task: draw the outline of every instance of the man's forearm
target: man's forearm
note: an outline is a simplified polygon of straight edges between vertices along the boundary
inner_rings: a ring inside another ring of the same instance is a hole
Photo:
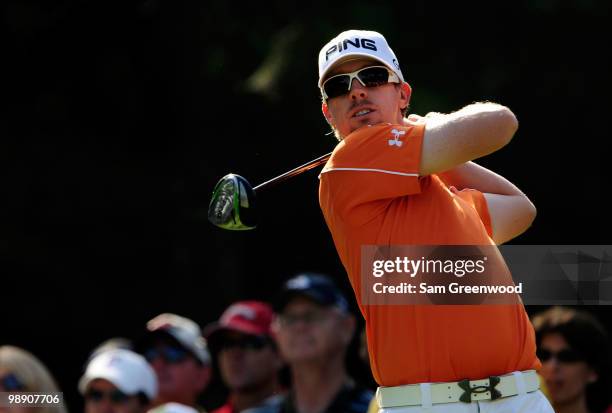
[[[504,243],[523,233],[532,223],[536,215],[536,209],[526,195],[521,192],[518,188],[505,178],[473,162],[468,162],[437,175],[448,185],[453,186],[460,190],[467,188],[476,189],[484,194],[491,218],[493,233],[492,238],[498,244]]]
[[[518,127],[518,122],[515,116],[508,108],[498,104],[490,103],[476,103],[467,106],[460,110],[449,114],[430,113],[424,119],[416,115],[410,115],[407,121],[418,122],[425,122],[425,128],[419,173],[423,176],[448,170],[467,162],[487,155],[508,144]]]
[[[438,174],[445,183],[450,186],[454,186],[460,190],[466,188],[476,189],[481,192],[486,193],[505,195],[522,195],[523,193],[513,184],[504,177],[473,162],[467,162],[449,170]]]

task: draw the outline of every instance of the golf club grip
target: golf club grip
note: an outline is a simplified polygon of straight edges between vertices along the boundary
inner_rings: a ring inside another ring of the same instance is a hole
[[[291,170],[283,174],[262,183],[252,189],[256,191],[263,189],[265,189],[282,182],[296,175],[300,174],[316,167],[326,162],[331,156],[332,152],[324,155],[298,167]]]

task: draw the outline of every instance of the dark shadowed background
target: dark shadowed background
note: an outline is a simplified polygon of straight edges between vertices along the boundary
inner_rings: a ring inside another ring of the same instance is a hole
[[[506,104],[516,113],[521,126],[510,145],[480,162],[516,183],[536,204],[539,214],[532,228],[513,242],[520,244],[612,244],[608,188],[610,157],[608,121],[610,116],[609,2],[548,0],[494,3],[424,1],[380,2],[354,1],[269,2],[134,0],[120,2],[7,0],[1,3],[3,72],[0,153],[1,182],[0,215],[0,344],[20,345],[38,355],[56,375],[74,412],[81,408],[75,385],[89,350],[111,336],[133,337],[153,315],[169,310],[192,318],[205,326],[234,300],[248,298],[271,299],[284,279],[302,270],[331,273],[349,294],[349,286],[317,204],[318,175],[314,170],[259,196],[260,227],[255,231],[238,233],[217,229],[206,221],[207,203],[216,180],[230,172],[242,174],[254,185],[327,152],[336,145],[321,114],[317,86],[317,53],[323,44],[344,29],[361,28],[383,32],[398,57],[405,77],[413,88],[411,113],[450,112],[474,101],[489,100]],[[612,307],[591,307],[592,311],[612,330]],[[370,380],[361,368],[352,368],[363,381]]]

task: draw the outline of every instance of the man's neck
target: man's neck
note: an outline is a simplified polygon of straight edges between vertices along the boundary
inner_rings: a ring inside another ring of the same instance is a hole
[[[259,405],[268,398],[278,392],[279,389],[278,384],[275,380],[253,389],[233,391],[230,396],[231,403],[233,407],[234,412],[239,412]]]
[[[291,366],[292,380],[296,409],[297,413],[321,413],[327,408],[347,381],[348,377],[344,367],[343,356],[331,361],[325,360]]]

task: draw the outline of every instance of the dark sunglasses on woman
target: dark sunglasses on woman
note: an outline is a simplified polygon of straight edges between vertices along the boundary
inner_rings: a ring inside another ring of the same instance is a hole
[[[585,360],[584,356],[580,353],[574,350],[570,349],[564,349],[557,352],[553,352],[547,349],[538,349],[536,353],[541,362],[548,362],[551,358],[555,358],[558,362],[565,363],[570,363],[577,362]]]

